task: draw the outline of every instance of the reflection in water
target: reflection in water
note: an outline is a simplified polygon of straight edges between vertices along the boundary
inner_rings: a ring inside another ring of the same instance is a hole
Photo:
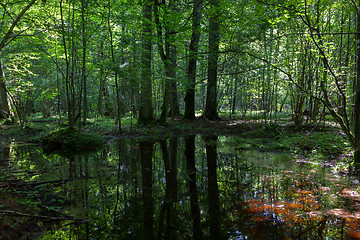
[[[201,221],[199,205],[198,200],[197,177],[197,171],[195,165],[196,165],[195,160],[195,136],[185,136],[185,153],[187,169],[189,194],[191,210],[192,224],[192,229],[193,239],[203,240],[203,235],[201,227]]]
[[[153,169],[152,171],[153,166],[152,159],[153,148],[154,142],[141,141],[139,145],[141,154],[142,178],[143,205],[144,210],[143,212],[144,216],[143,239],[153,239],[153,216],[154,212],[153,197],[152,188],[153,190],[153,175],[152,177]]]
[[[162,206],[160,211],[159,218],[159,231],[158,238],[161,239],[176,239],[177,237],[176,231],[177,219],[176,209],[177,193],[177,143],[177,139],[171,137],[169,149],[165,140],[160,141],[160,144],[164,163],[165,177],[166,184],[165,189],[165,194]]]
[[[46,155],[36,146],[16,146],[0,151],[4,157],[9,155],[9,163],[15,172],[31,170],[31,174],[18,174],[13,176],[26,180],[40,182],[57,182],[58,185],[47,184],[47,189],[53,189],[55,198],[47,201],[55,201],[58,205],[61,199],[66,200],[65,213],[74,216],[78,221],[66,221],[56,229],[47,232],[41,239],[201,239],[359,239],[360,233],[359,227],[360,209],[360,196],[357,190],[351,185],[354,180],[332,175],[321,164],[305,165],[295,164],[289,156],[253,151],[238,151],[232,143],[240,140],[233,141],[231,137],[204,137],[187,136],[155,142],[132,139],[122,140],[97,153],[64,157],[57,155]]]
[[[219,199],[218,185],[217,172],[217,149],[216,151],[217,137],[215,136],[208,136],[204,138],[206,146],[206,151],[208,175],[208,197],[209,215],[210,235],[210,239],[215,240],[220,239],[219,222],[220,218]]]

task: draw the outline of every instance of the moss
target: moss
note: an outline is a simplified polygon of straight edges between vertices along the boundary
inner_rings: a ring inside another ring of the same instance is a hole
[[[102,146],[104,141],[103,136],[97,134],[86,132],[82,132],[74,129],[66,128],[62,128],[51,133],[44,138],[43,143],[45,147],[48,151],[64,150],[79,151],[84,150],[95,149]]]

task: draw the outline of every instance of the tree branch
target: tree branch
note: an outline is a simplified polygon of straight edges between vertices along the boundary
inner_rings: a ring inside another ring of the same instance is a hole
[[[0,43],[0,51],[5,47],[8,42],[9,38],[10,39],[14,29],[20,21],[21,19],[24,15],[37,0],[31,0],[28,4],[20,13],[12,23],[10,27],[4,37]]]

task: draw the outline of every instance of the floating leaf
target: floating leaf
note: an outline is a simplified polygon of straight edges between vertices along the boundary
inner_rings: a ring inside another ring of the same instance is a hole
[[[288,203],[287,202],[286,207],[296,209],[300,208],[304,208],[304,205],[297,203]]]
[[[311,194],[314,192],[302,190],[300,191],[298,191],[298,193],[303,194]]]
[[[360,232],[356,230],[352,229],[349,229],[346,233],[347,235],[353,239],[360,239]]]

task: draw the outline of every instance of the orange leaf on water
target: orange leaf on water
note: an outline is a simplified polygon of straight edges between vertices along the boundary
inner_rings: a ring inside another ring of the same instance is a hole
[[[247,209],[248,212],[257,213],[264,212],[270,209],[270,206],[269,206],[265,204],[264,205],[256,206],[251,207]]]
[[[257,222],[262,222],[263,220],[263,218],[259,217],[255,217],[251,219]]]
[[[346,233],[347,235],[353,239],[360,239],[360,232],[353,229],[349,229]]]
[[[303,194],[312,194],[312,192],[307,190],[301,190],[299,191],[298,192],[298,193]]]
[[[297,203],[288,203],[287,202],[286,207],[296,209],[300,208],[304,208],[304,205]]]
[[[348,225],[349,229],[355,230],[359,231],[360,230],[360,226],[358,221],[351,221]]]
[[[260,201],[255,199],[251,199],[245,202],[249,205],[257,205],[263,203]]]
[[[305,220],[302,218],[296,217],[295,216],[293,220],[295,220],[293,221],[300,224],[304,222]]]

